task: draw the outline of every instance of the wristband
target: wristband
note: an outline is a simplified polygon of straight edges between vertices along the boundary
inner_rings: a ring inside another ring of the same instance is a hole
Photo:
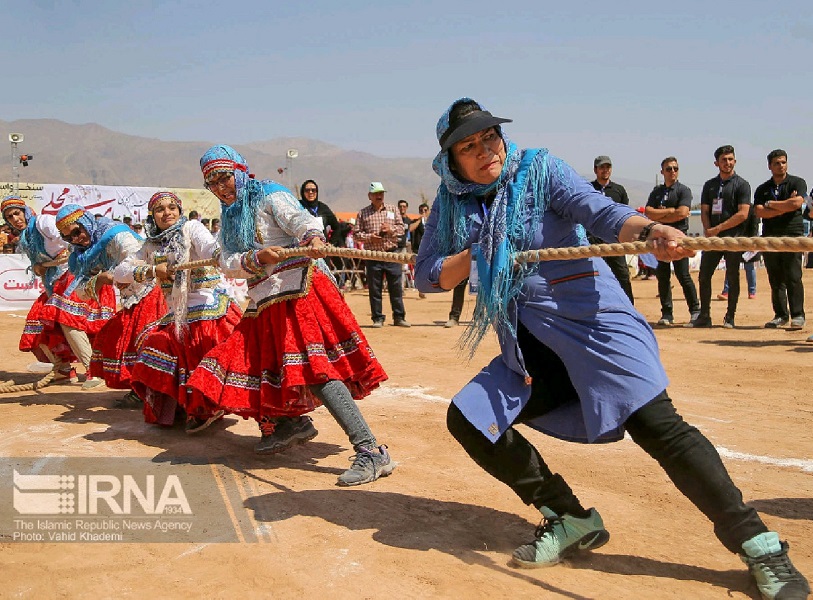
[[[658,223],[653,221],[643,227],[638,236],[638,241],[645,242],[647,239],[653,227]]]

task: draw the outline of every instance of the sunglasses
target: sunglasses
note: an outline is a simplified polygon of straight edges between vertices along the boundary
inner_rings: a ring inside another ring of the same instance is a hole
[[[317,193],[318,190],[315,188],[305,188],[304,191],[304,193]]]
[[[234,176],[234,172],[228,172],[216,179],[205,182],[206,189],[218,188],[227,184]]]
[[[677,172],[679,171],[679,167],[675,166],[668,166],[663,168],[665,169],[663,170],[670,172]]]
[[[68,233],[60,236],[63,240],[67,242],[71,242],[82,234],[82,229],[78,226],[77,226]]]

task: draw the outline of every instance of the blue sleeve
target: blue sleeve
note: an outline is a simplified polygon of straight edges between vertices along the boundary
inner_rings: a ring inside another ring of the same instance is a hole
[[[440,253],[435,236],[437,225],[439,209],[439,200],[436,198],[424,228],[424,234],[420,245],[416,263],[414,279],[416,287],[420,292],[426,293],[448,291],[441,288],[439,284],[439,278],[445,256]]]
[[[603,240],[616,241],[623,225],[630,217],[637,215],[636,211],[627,206],[615,202],[598,192],[566,163],[548,155],[548,196],[550,200],[550,209],[574,223],[583,225],[589,232]]]

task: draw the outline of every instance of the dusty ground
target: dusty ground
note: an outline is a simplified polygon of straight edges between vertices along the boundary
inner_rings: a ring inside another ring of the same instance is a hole
[[[255,527],[242,543],[64,544],[0,543],[0,597],[30,598],[243,597],[426,598],[758,598],[742,564],[716,541],[709,523],[675,490],[654,462],[628,440],[599,448],[563,443],[525,429],[552,467],[565,475],[587,506],[597,506],[612,536],[610,543],[586,558],[548,569],[522,572],[507,566],[512,548],[530,539],[540,516],[474,465],[444,430],[446,401],[496,352],[494,340],[488,340],[470,364],[459,358],[453,348],[460,329],[443,329],[451,299],[449,293],[422,300],[410,289],[405,300],[412,329],[370,329],[366,294],[358,290],[347,296],[391,379],[360,406],[381,442],[388,444],[399,466],[392,476],[362,488],[344,489],[333,485],[351,453],[347,440],[323,408],[314,414],[319,435],[313,442],[276,457],[256,457],[252,451],[257,435],[254,423],[230,418],[198,436],[143,425],[139,413],[107,408],[121,392],[103,389],[86,392],[68,384],[52,385],[42,391],[0,396],[0,456],[109,456],[148,457],[159,463],[209,462],[233,478],[240,497],[233,505],[236,518]],[[736,329],[691,330],[678,327],[657,331],[664,363],[671,378],[670,393],[680,411],[718,446],[735,481],[768,523],[790,542],[795,565],[813,579],[813,399],[811,393],[813,343],[804,343],[813,326],[800,333],[761,328],[772,315],[764,270],[759,270],[759,297],[741,300]],[[4,359],[0,379],[33,380],[24,370],[32,358],[16,351],[23,316],[2,312],[0,345]],[[633,282],[638,307],[653,323],[659,316],[655,280]],[[721,324],[724,303],[714,302],[713,318]],[[813,271],[804,272],[809,297],[813,295]],[[688,316],[680,300],[675,316],[681,324]],[[715,292],[722,283],[721,272],[715,279]]]

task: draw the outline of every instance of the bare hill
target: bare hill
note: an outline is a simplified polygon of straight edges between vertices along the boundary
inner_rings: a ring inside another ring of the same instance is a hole
[[[214,143],[227,140],[191,142],[170,142],[118,133],[96,124],[75,125],[52,119],[34,119],[8,122],[0,120],[4,141],[10,132],[24,133],[25,139],[17,151],[34,154],[34,158],[27,167],[20,167],[20,180],[35,183],[60,183],[200,188],[202,183],[198,162],[203,152]],[[320,187],[320,199],[337,211],[355,211],[367,204],[367,188],[371,180],[383,181],[392,202],[404,197],[415,208],[424,194],[428,199],[434,197],[438,179],[431,169],[431,158],[383,158],[305,138],[280,138],[234,147],[246,156],[251,170],[260,178],[271,178],[297,189],[305,178],[315,179]],[[278,168],[287,168],[286,153],[289,148],[296,148],[300,155],[291,162],[291,173],[278,174]],[[10,153],[9,158],[0,180],[11,180]]]
[[[7,122],[0,120],[4,144],[9,132],[24,133],[25,139],[17,151],[34,154],[34,158],[27,167],[20,167],[20,181],[34,183],[57,183],[197,188],[202,185],[198,162],[202,153],[214,143],[229,141],[172,142],[123,134],[92,123],[77,125],[51,119],[31,119]],[[234,146],[247,157],[251,170],[261,178],[271,178],[298,190],[300,183],[307,178],[315,179],[320,187],[320,199],[337,211],[355,211],[367,204],[366,191],[370,181],[382,181],[389,192],[388,199],[393,203],[401,198],[409,200],[413,213],[422,199],[434,199],[438,179],[431,168],[431,158],[384,158],[306,138],[278,138]],[[619,179],[627,187],[633,207],[644,204],[652,185],[643,182]],[[10,153],[8,166],[0,169],[0,180],[11,180]],[[289,162],[285,153],[292,148],[298,149],[298,157]],[[277,172],[290,165],[290,172]]]

